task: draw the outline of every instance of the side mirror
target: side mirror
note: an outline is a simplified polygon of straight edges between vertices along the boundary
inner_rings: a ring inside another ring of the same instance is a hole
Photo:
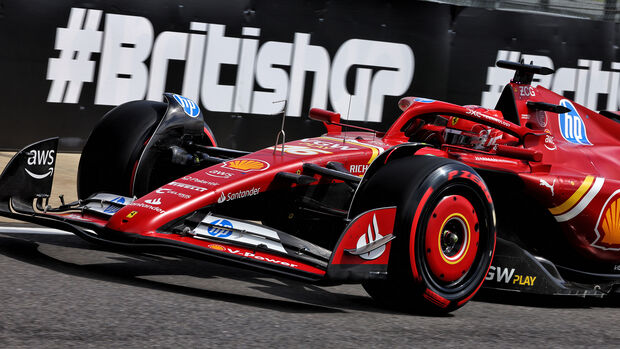
[[[318,108],[311,108],[309,114],[309,118],[313,120],[320,121],[329,124],[339,123],[340,121],[340,114],[322,109]]]

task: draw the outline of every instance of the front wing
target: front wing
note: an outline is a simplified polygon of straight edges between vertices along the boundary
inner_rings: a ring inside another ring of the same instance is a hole
[[[66,204],[53,208],[47,205],[51,189],[58,138],[54,138],[35,143],[25,148],[14,156],[0,177],[0,215],[45,226],[68,231],[88,241],[114,248],[129,249],[134,251],[182,254],[276,273],[310,282],[338,283],[345,282],[355,282],[386,277],[395,213],[395,207],[379,208],[361,214],[350,222],[333,250],[329,250],[281,231],[253,222],[217,215],[206,209],[193,212],[189,215],[167,223],[155,230],[137,233],[112,230],[107,225],[108,221],[124,207],[131,204],[135,199],[108,193],[97,193],[86,199]],[[45,173],[49,167],[49,175],[38,178],[27,173]],[[33,157],[43,160],[41,164],[32,165]]]

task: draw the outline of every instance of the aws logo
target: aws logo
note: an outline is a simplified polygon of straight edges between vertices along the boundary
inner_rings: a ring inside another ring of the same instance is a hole
[[[24,169],[27,174],[31,177],[35,179],[42,179],[47,177],[53,175],[54,169],[53,165],[55,161],[55,150],[30,150],[27,154],[26,164],[29,166],[51,166],[48,170],[43,173],[36,173],[41,169],[34,170],[32,171],[27,168]]]
[[[558,114],[558,120],[561,134],[564,139],[573,144],[586,145],[592,145],[592,143],[588,140],[586,127],[583,120],[572,103],[566,99],[562,99],[559,104],[571,110],[570,111],[562,114]]]

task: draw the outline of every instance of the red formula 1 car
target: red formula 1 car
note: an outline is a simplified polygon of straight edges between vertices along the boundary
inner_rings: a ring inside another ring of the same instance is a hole
[[[367,130],[343,132],[339,114],[317,109],[310,110],[310,118],[324,122],[328,132],[321,137],[298,140],[250,153],[217,147],[196,103],[179,95],[165,94],[166,102],[133,101],[113,109],[99,122],[84,147],[78,171],[78,201],[55,207],[48,206],[58,139],[48,139],[26,147],[14,157],[0,177],[0,211],[2,215],[73,232],[86,240],[111,246],[161,253],[180,253],[275,273],[319,284],[361,283],[372,297],[385,304],[418,311],[449,312],[465,304],[481,286],[535,293],[603,296],[615,293],[620,274],[620,124],[615,113],[596,113],[542,87],[531,87],[533,74],[550,74],[551,69],[515,62],[497,62],[500,67],[516,70],[514,79],[505,87],[495,110],[412,97],[403,98],[398,105],[404,112],[386,132]]]

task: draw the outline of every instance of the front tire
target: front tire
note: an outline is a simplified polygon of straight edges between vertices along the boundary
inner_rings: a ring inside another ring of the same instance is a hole
[[[155,131],[156,127],[166,111],[167,105],[161,102],[145,101],[132,101],[116,107],[105,114],[92,131],[83,149],[78,169],[77,182],[78,198],[84,199],[96,192],[104,192],[127,196],[133,196],[132,184],[135,168],[148,140]]]
[[[464,305],[477,291],[484,280],[492,259],[496,235],[493,206],[489,193],[481,177],[469,166],[453,160],[428,156],[413,156],[394,160],[386,164],[361,184],[352,207],[353,214],[377,207],[398,206],[394,232],[395,237],[389,263],[387,280],[374,280],[363,283],[364,287],[372,297],[385,305],[414,312],[440,314],[450,312]]]

